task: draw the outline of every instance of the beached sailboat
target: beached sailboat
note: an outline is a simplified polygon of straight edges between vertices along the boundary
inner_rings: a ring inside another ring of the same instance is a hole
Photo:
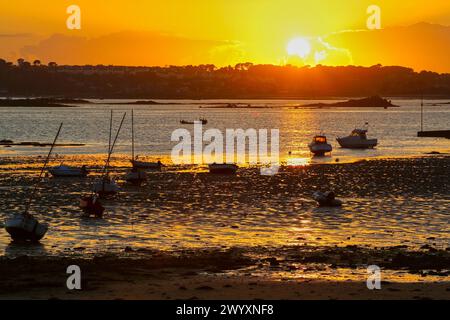
[[[24,212],[20,214],[16,214],[11,218],[7,219],[5,222],[5,229],[10,235],[13,241],[22,241],[39,242],[44,236],[48,229],[48,225],[40,222],[32,215],[29,212],[33,200],[37,191],[38,187],[42,180],[43,174],[50,158],[63,124],[61,123],[52,145],[42,168],[38,179],[31,193]]]
[[[145,170],[161,170],[161,169],[163,165],[161,161],[153,162],[140,161],[138,160],[138,156],[135,156],[134,139],[134,110],[132,110],[132,116],[131,114],[132,122],[132,153],[131,164],[132,162],[133,169],[138,170],[142,169]]]
[[[236,164],[230,164],[224,163],[220,164],[216,163],[211,163],[213,164],[209,164],[209,172],[213,174],[236,174],[238,167]]]
[[[48,170],[51,175],[55,177],[86,177],[89,173],[89,172],[84,164],[81,168],[62,165],[58,166],[56,166],[51,168]]]
[[[374,148],[378,143],[378,139],[368,139],[367,136],[368,128],[362,129],[354,129],[349,136],[345,137],[338,137],[337,140],[342,148],[359,149],[365,149]],[[368,125],[366,122],[366,126]]]
[[[109,176],[109,170],[110,160],[116,143],[123,124],[124,120],[126,116],[126,113],[124,113],[114,140],[111,144],[112,120],[112,113],[111,111],[110,130],[109,147],[108,152],[108,156],[104,167],[102,173],[102,178],[94,184],[93,188],[93,192],[97,193],[101,197],[114,195],[120,191],[120,187],[117,184],[114,179]]]
[[[308,146],[311,152],[312,153],[317,156],[321,156],[326,155],[324,154],[332,151],[332,146],[327,141],[327,140],[326,136],[322,135],[318,135],[313,138],[312,142],[308,144]]]
[[[125,178],[126,181],[135,185],[141,185],[147,179],[146,174],[139,166],[134,166],[136,165],[135,160],[134,136],[134,110],[132,110],[132,127],[131,125],[132,131],[132,154],[131,161],[133,165],[133,166],[132,170],[126,173]],[[145,163],[139,163],[145,167]]]

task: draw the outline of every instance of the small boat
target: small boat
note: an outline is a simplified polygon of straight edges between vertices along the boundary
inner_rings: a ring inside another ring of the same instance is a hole
[[[135,141],[134,134],[134,110],[132,110],[132,116],[131,114],[132,124],[132,149],[131,160],[130,160],[132,164],[133,170],[137,171],[138,170],[156,170],[160,171],[163,165],[161,161],[153,162],[139,161],[138,158],[140,156],[135,156],[135,152],[134,141]]]
[[[342,201],[338,199],[335,198],[335,196],[334,192],[330,191],[325,192],[323,193],[318,191],[313,194],[313,196],[314,200],[318,202],[319,206],[328,207],[338,207],[342,206]]]
[[[61,123],[55,138],[45,161],[40,173],[39,178],[30,195],[24,211],[22,214],[16,214],[5,221],[5,229],[10,235],[13,241],[34,242],[40,241],[45,235],[49,228],[48,224],[41,223],[32,215],[29,212],[32,202],[37,192],[38,187],[42,180],[43,175],[61,130],[63,124]]]
[[[100,202],[98,198],[94,195],[90,195],[88,196],[82,197],[80,201],[80,207],[83,211],[86,217],[90,217],[92,215],[96,217],[97,218],[102,218],[104,213],[105,209]]]
[[[180,123],[183,124],[195,124],[196,122],[200,122],[204,125],[208,123],[208,120],[204,118],[200,118],[199,120],[195,121],[191,121],[181,120]]]
[[[160,169],[164,166],[163,165],[161,162],[161,161],[154,162],[150,162],[138,161],[136,156],[136,159],[131,161],[133,168],[137,169],[152,170],[162,170]]]
[[[100,197],[111,196],[115,195],[116,194],[120,191],[120,187],[117,184],[114,179],[112,179],[108,176],[104,176],[101,180],[96,182],[93,186],[93,192],[97,193]]]
[[[209,172],[213,174],[236,174],[238,167],[236,164],[224,164],[212,163],[214,164],[209,164]]]
[[[10,235],[13,241],[23,241],[38,242],[43,238],[46,233],[48,229],[48,225],[39,223],[38,220],[29,214],[15,214],[12,218],[5,220],[5,229]]]
[[[327,140],[326,136],[320,135],[318,135],[313,138],[312,142],[308,144],[310,150],[314,155],[321,156],[326,155],[324,154],[332,151],[332,147],[328,142],[327,144]]]
[[[114,149],[125,119],[127,113],[124,113],[118,129],[115,136],[114,141],[111,140],[112,136],[111,137],[112,129],[112,111],[111,113],[110,128],[109,143],[108,150],[108,154],[106,162],[102,172],[102,176],[101,180],[94,183],[93,188],[93,192],[98,194],[100,198],[101,197],[110,196],[117,194],[120,190],[120,188],[112,178],[110,178],[109,173],[110,160],[113,153]]]
[[[85,164],[80,168],[61,165],[51,168],[48,170],[51,175],[55,177],[86,177],[89,173],[88,169],[87,171]]]
[[[354,129],[349,136],[340,138],[341,137],[337,138],[338,143],[339,143],[342,148],[359,149],[364,149],[373,148],[378,145],[378,140],[376,139],[367,139],[367,134],[368,130],[366,129]]]
[[[147,176],[145,172],[138,169],[133,169],[125,175],[125,180],[130,183],[136,185],[140,185],[147,180]]]

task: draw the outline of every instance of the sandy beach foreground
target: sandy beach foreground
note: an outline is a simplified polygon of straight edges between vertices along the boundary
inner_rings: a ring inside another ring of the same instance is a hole
[[[448,274],[438,281],[393,282],[386,280],[382,281],[380,290],[369,290],[365,281],[341,281],[316,278],[304,278],[292,279],[286,278],[272,279],[267,272],[265,276],[255,276],[254,269],[266,267],[275,269],[282,268],[274,260],[256,261],[245,257],[236,252],[207,252],[176,256],[160,253],[147,254],[147,258],[138,258],[99,257],[92,259],[40,259],[23,257],[12,260],[0,260],[0,299],[127,299],[177,299],[198,300],[229,299],[293,299],[450,299],[450,279]],[[67,275],[66,268],[70,265],[79,265],[82,271],[82,290],[68,290],[66,286]],[[448,268],[450,261],[450,255],[447,251],[445,258],[442,252],[442,261]],[[422,255],[421,261],[428,258]]]
[[[260,176],[258,168],[242,167],[236,176],[212,176],[200,168],[167,167],[161,172],[150,173],[149,181],[140,188],[129,186],[119,180],[123,190],[118,197],[104,201],[108,212],[103,220],[81,218],[77,205],[80,195],[89,188],[94,178],[70,180],[47,178],[32,212],[52,226],[40,245],[27,246],[11,243],[0,223],[0,299],[321,299],[450,299],[449,192],[450,157],[444,155],[401,159],[381,159],[329,165],[283,166],[277,176]],[[4,158],[0,161],[0,217],[5,218],[11,213],[20,211],[39,166],[34,157]],[[326,188],[333,188],[344,201],[343,208],[319,208],[311,198],[311,192]],[[71,264],[81,267],[82,290],[68,291],[66,270]],[[366,285],[368,265],[378,265],[381,269],[381,290],[369,290]],[[113,174],[119,177],[125,172],[128,161],[115,158]],[[84,155],[66,163],[81,164],[89,158]],[[94,171],[102,159],[90,165]]]

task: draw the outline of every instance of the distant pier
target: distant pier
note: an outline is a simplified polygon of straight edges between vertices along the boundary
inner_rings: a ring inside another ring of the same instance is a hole
[[[441,137],[445,138],[450,139],[450,130],[437,130],[433,131],[419,131],[418,133],[418,137]]]

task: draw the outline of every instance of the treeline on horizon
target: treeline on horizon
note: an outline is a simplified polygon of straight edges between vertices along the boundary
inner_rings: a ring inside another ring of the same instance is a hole
[[[255,65],[251,63],[241,63],[234,66],[218,68],[213,65],[155,67],[90,66],[59,66],[53,62],[43,66],[38,59],[31,63],[19,58],[16,64],[0,59],[0,96],[48,96],[90,98],[172,99],[241,98],[298,98],[382,96],[430,96],[450,98],[450,74],[441,74],[427,71],[417,72],[410,68],[398,66],[386,66],[376,65],[371,67],[345,66],[332,67],[319,65],[314,67],[307,66],[299,67],[288,65],[284,66],[268,65]]]

